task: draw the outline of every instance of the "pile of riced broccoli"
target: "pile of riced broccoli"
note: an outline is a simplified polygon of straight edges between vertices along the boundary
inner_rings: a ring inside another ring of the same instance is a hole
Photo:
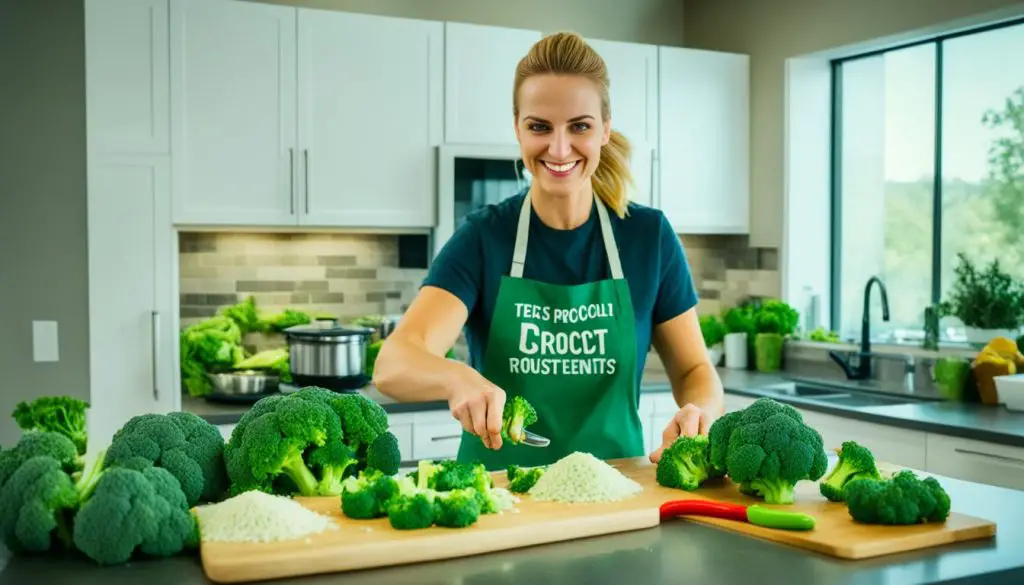
[[[13,554],[80,553],[102,565],[122,564],[134,558],[171,556],[198,548],[202,531],[191,508],[252,490],[288,496],[341,496],[346,481],[364,474],[396,474],[400,461],[397,439],[388,429],[387,415],[381,406],[360,394],[339,394],[314,386],[293,393],[262,398],[242,417],[227,442],[216,427],[193,413],[144,414],[130,418],[111,438],[108,445],[89,455],[86,421],[87,402],[67,396],[48,396],[17,404],[12,414],[23,433],[16,444],[0,452],[0,540]]]
[[[726,414],[714,422],[706,436],[680,437],[664,450],[656,468],[656,482],[665,487],[691,491],[699,488],[710,480],[727,477],[738,484],[741,493],[758,498],[769,504],[786,505],[795,503],[795,487],[802,481],[818,482],[820,494],[831,502],[845,505],[854,520],[865,523],[892,524],[908,524],[945,521],[950,511],[950,497],[935,478],[920,479],[911,471],[905,470],[888,477],[883,477],[870,450],[855,441],[845,441],[839,450],[837,464],[829,471],[827,456],[820,433],[805,422],[799,412],[791,406],[763,396],[744,408]]]

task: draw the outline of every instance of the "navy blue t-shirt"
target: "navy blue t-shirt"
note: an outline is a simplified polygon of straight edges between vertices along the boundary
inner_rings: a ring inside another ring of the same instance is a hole
[[[470,356],[470,365],[482,373],[489,329],[501,279],[510,273],[519,215],[526,191],[472,212],[444,246],[433,262],[422,285],[439,287],[457,296],[470,311],[465,331]],[[626,218],[620,218],[609,209],[609,216],[625,279],[628,283],[636,322],[637,350],[637,384],[641,378],[654,326],[678,316],[697,304],[697,293],[681,242],[661,210],[630,202]],[[552,284],[575,285],[611,278],[597,210],[593,207],[588,220],[579,227],[569,230],[554,229],[544,224],[535,212],[531,212],[530,232],[523,277]]]

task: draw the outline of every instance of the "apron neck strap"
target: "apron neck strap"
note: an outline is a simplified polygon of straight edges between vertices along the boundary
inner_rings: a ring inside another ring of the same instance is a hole
[[[528,192],[524,197],[522,205],[517,228],[513,259],[510,274],[514,278],[521,278],[523,274],[528,243],[530,222],[532,209],[530,196]],[[601,199],[595,198],[600,222],[603,240],[612,278],[617,279],[623,279],[623,274],[619,256],[607,210]]]

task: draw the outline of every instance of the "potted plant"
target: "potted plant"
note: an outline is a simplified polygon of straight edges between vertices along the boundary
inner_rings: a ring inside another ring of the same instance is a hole
[[[783,349],[786,338],[793,334],[799,322],[799,313],[785,302],[778,300],[768,300],[754,313],[755,343],[755,362],[757,370],[763,372],[774,372],[781,369]]]
[[[700,326],[709,358],[714,366],[718,366],[723,356],[724,352],[722,344],[726,335],[726,330],[724,325],[720,319],[715,315],[705,315],[700,317]]]
[[[959,262],[955,269],[955,280],[946,300],[939,304],[939,316],[952,316],[960,320],[965,326],[968,343],[977,348],[983,347],[994,338],[1003,337],[1014,339],[1019,335],[1024,321],[1024,285],[1002,270],[998,260],[993,260],[985,269],[980,269],[962,253],[958,253]]]
[[[725,367],[732,369],[748,369],[750,365],[749,357],[750,347],[753,343],[754,331],[754,312],[752,307],[748,305],[743,305],[729,308],[723,315],[723,323],[726,333],[724,337]]]

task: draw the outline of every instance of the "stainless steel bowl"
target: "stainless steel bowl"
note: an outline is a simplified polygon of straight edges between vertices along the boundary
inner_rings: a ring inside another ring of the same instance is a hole
[[[211,373],[207,374],[214,388],[214,394],[224,396],[235,396],[254,395],[277,392],[279,387],[279,376],[256,370],[243,370],[241,371]]]

